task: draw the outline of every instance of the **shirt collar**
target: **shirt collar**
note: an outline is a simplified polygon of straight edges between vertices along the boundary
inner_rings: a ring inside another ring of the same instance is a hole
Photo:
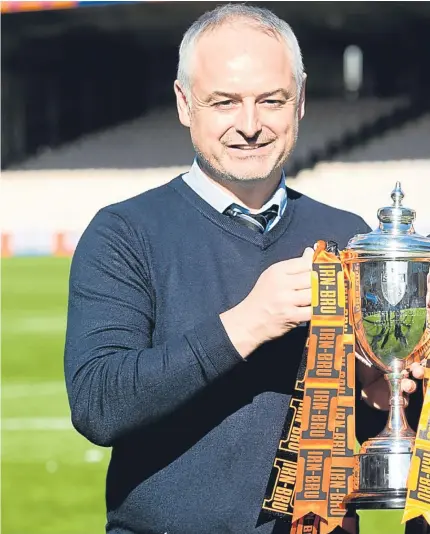
[[[219,212],[223,214],[224,210],[233,204],[241,206],[246,213],[251,211],[244,206],[227,192],[219,187],[205,175],[199,166],[195,158],[193,164],[189,172],[183,175],[183,180],[204,200]],[[275,204],[278,208],[278,217],[282,216],[287,204],[286,179],[283,170],[281,179],[276,190],[270,198],[256,213],[262,212]]]

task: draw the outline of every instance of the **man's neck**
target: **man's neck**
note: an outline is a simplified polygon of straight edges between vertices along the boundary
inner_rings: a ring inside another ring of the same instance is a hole
[[[282,174],[280,170],[275,172],[265,180],[255,181],[245,181],[241,182],[223,181],[211,177],[205,170],[200,167],[202,171],[208,179],[218,187],[228,193],[233,197],[233,201],[237,202],[252,211],[258,211],[275,192],[280,182]]]

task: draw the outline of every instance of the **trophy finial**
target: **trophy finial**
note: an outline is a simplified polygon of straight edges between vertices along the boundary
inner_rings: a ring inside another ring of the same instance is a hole
[[[402,190],[400,181],[397,181],[394,189],[391,194],[391,197],[393,201],[393,207],[402,207],[402,201],[404,197],[404,194]]]
[[[430,259],[430,235],[428,238],[416,233],[413,225],[416,215],[416,211],[401,204],[404,196],[400,181],[396,181],[395,187],[391,194],[393,205],[379,208],[377,212],[379,223],[378,228],[367,234],[359,234],[350,239],[346,248],[355,251],[361,259],[380,259],[384,257],[390,257],[397,260],[400,256],[409,258],[417,255]]]
[[[378,211],[378,218],[380,222],[380,230],[387,233],[396,233],[400,232],[410,234],[415,232],[413,228],[413,222],[415,219],[415,211],[403,206],[402,203],[404,196],[400,181],[397,181],[394,189],[391,194],[393,202],[392,206],[380,208]]]

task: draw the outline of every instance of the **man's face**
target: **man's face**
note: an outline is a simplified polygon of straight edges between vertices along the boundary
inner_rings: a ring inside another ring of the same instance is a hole
[[[176,82],[175,86],[180,120],[186,126],[190,127],[192,141],[204,170],[215,179],[251,182],[266,179],[278,172],[295,145],[299,120],[303,113],[303,98],[297,92],[290,55],[284,42],[238,20],[235,24],[227,24],[202,36],[196,45],[190,67],[191,83],[191,102],[186,103],[186,98]]]

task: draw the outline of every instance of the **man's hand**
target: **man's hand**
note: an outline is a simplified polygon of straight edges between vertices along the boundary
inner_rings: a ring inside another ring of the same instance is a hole
[[[276,263],[264,271],[247,297],[235,307],[221,314],[220,317],[225,329],[237,351],[245,358],[260,345],[265,342],[279,337],[304,322],[310,321],[312,312],[311,303],[311,273],[314,250],[307,248],[302,257],[292,259]]]
[[[389,386],[382,373],[374,367],[370,368],[365,366],[359,359],[357,369],[359,379],[362,385],[362,398],[371,407],[382,410],[389,410]],[[410,370],[403,372],[404,377],[401,383],[402,389],[404,393],[409,394],[414,393],[417,387],[416,383],[408,377],[412,375],[413,379],[420,380],[424,378],[424,373],[425,359],[422,363],[415,362],[410,366]]]

